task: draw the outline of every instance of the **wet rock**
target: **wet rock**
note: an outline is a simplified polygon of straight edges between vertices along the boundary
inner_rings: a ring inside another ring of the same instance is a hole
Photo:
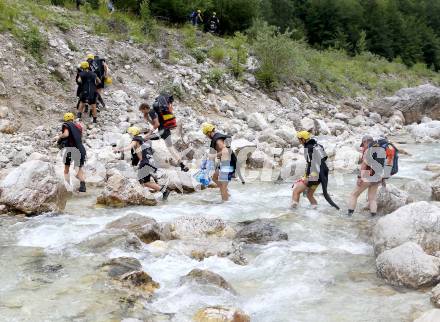
[[[243,222],[244,227],[236,233],[236,239],[247,243],[256,244],[265,244],[269,242],[287,240],[289,236],[283,232],[268,220],[257,219],[257,220],[249,222]]]
[[[135,213],[131,213],[112,222],[106,225],[106,229],[119,229],[128,231],[134,233],[142,242],[146,243],[150,243],[157,240],[167,240],[171,239],[171,234],[168,227],[165,225],[160,225],[152,218]]]
[[[125,177],[118,173],[116,173],[109,178],[105,186],[105,189],[97,199],[97,203],[100,204],[112,207],[123,207],[131,205],[145,205],[152,206],[157,204],[155,197],[148,189],[140,185],[137,180]]]
[[[88,237],[88,238],[77,245],[80,249],[85,249],[90,252],[99,253],[111,250],[111,249],[116,248],[127,250],[127,251],[138,250],[142,247],[142,243],[140,239],[134,235],[128,232],[120,231],[111,231],[107,230],[105,231],[99,232]]]
[[[402,190],[407,192],[412,200],[417,201],[429,201],[431,198],[431,186],[425,181],[417,180],[413,180],[403,184],[402,189]]]
[[[194,269],[186,275],[180,279],[180,284],[190,283],[192,282],[203,285],[211,285],[219,287],[231,292],[236,293],[232,286],[221,276],[218,274],[208,270]]]
[[[377,275],[384,279],[389,283],[396,286],[403,286],[415,289],[421,288],[422,287],[434,285],[440,281],[440,259],[426,254],[420,246],[413,242],[407,242],[395,248],[385,251],[378,256],[376,260]]]
[[[153,293],[156,289],[160,287],[160,284],[154,281],[146,272],[142,271],[136,271],[132,272],[129,272],[121,276],[120,275],[120,280],[126,283],[131,286],[133,286],[149,293]]]
[[[142,267],[141,263],[137,259],[129,257],[117,257],[119,258],[114,258],[102,264],[102,266],[111,278],[121,278],[126,274],[130,272],[137,271],[141,271]]]
[[[409,125],[408,128],[414,137],[421,139],[440,139],[440,121],[432,121],[427,123],[415,124]]]
[[[399,189],[393,185],[387,184],[387,188],[381,187],[379,190],[377,198],[378,209],[378,213],[383,214],[389,214],[403,206],[411,202],[412,202],[412,198],[409,197],[408,193]]]
[[[176,191],[181,192],[191,193],[201,189],[201,185],[194,178],[192,173],[188,172],[183,172],[179,170],[165,170],[167,178],[166,182],[169,189]]]
[[[433,182],[431,186],[431,191],[432,195],[431,196],[432,200],[436,201],[440,201],[440,177],[436,179],[437,180]]]
[[[393,112],[397,110],[402,112],[405,118],[406,124],[409,124],[421,121],[423,116],[428,116],[433,119],[440,119],[440,88],[429,84],[425,84],[417,87],[402,89],[396,92],[394,96],[386,97],[378,102],[375,107],[375,111],[384,116],[391,116]]]
[[[5,205],[11,210],[25,213],[29,215],[35,215],[47,212],[60,211],[64,210],[67,201],[68,193],[64,185],[56,175],[54,167],[51,163],[38,160],[33,160],[27,162],[12,170],[4,179],[0,184],[0,203]]]
[[[196,238],[214,236],[219,237],[230,234],[234,233],[229,231],[231,228],[226,226],[225,222],[221,219],[217,218],[207,218],[198,216],[194,216],[188,217],[184,216],[176,219],[171,223],[172,227],[172,235],[177,239]]]
[[[440,284],[439,284],[431,290],[431,302],[435,307],[440,308]]]
[[[375,253],[379,254],[388,249],[391,249],[409,241],[417,243],[429,254],[433,254],[440,250],[440,208],[434,204],[423,201],[407,205],[384,217],[379,219],[373,231],[373,241]]]
[[[198,311],[193,318],[193,322],[251,322],[250,317],[245,313],[239,309],[234,308],[230,308],[218,306],[211,307],[207,307]]]
[[[418,319],[414,320],[414,322],[436,322],[440,321],[440,309],[432,309],[422,314]]]

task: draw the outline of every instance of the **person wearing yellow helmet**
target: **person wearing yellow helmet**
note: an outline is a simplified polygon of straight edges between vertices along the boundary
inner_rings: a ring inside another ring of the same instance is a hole
[[[93,123],[97,123],[97,115],[96,102],[98,94],[97,89],[97,85],[100,81],[96,74],[90,70],[90,62],[83,62],[79,64],[81,69],[77,76],[77,82],[79,89],[80,93],[79,98],[80,102],[78,110],[78,118],[81,119],[82,117],[82,113],[84,112],[86,103],[91,106],[91,111],[93,118]]]
[[[132,166],[138,166],[138,180],[140,184],[154,192],[161,192],[164,202],[168,198],[170,191],[166,185],[158,185],[158,169],[155,164],[153,156],[154,152],[150,140],[144,140],[141,135],[141,129],[137,127],[128,127],[127,132],[132,138],[131,143],[127,146],[120,149],[115,148],[114,152],[131,151]],[[153,182],[150,180],[153,179]]]
[[[81,124],[74,122],[75,115],[70,112],[64,114],[61,132],[58,136],[57,139],[58,146],[63,150],[64,172],[65,181],[70,185],[70,167],[73,161],[75,168],[78,168],[76,176],[80,182],[79,192],[86,192],[85,173],[83,169],[86,159],[86,151],[82,141],[82,132],[83,130]]]
[[[227,135],[217,132],[215,126],[210,123],[203,123],[201,129],[202,133],[211,140],[210,143],[210,150],[208,160],[210,164],[214,164],[217,159],[219,163],[215,170],[212,179],[216,184],[220,190],[222,201],[228,201],[230,196],[228,188],[229,183],[235,175],[237,167],[237,159],[231,148],[231,137]]]
[[[203,23],[202,13],[200,9],[195,11],[191,14],[191,21],[194,27],[195,26],[202,25]]]
[[[216,34],[220,31],[219,30],[220,21],[216,14],[216,12],[213,12],[213,13],[209,20],[208,21],[208,31],[211,33]]]
[[[87,57],[87,62],[89,63],[91,71],[96,74],[100,82],[97,85],[97,99],[100,104],[105,108],[105,103],[103,99],[105,84],[105,80],[108,76],[109,78],[108,66],[105,59],[93,54],[88,54]]]
[[[327,192],[328,175],[329,171],[326,163],[327,155],[323,146],[318,143],[316,139],[312,138],[312,134],[308,131],[299,131],[296,135],[301,145],[304,145],[304,157],[306,161],[306,170],[304,175],[301,179],[297,180],[293,187],[291,208],[295,208],[299,205],[300,194],[305,193],[313,208],[317,208],[317,201],[314,196],[314,194],[319,185],[322,185],[323,193],[325,198],[329,204],[338,209],[339,208],[331,199]]]

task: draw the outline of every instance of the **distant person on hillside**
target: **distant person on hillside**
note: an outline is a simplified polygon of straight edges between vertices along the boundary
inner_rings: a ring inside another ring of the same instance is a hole
[[[219,19],[216,15],[216,11],[215,13],[214,11],[208,22],[208,31],[212,33],[217,34],[219,30],[219,27],[220,23]]]
[[[78,114],[78,119],[82,119],[82,113],[84,112],[86,103],[91,106],[91,111],[93,118],[93,123],[97,123],[97,117],[96,102],[98,94],[97,90],[97,86],[100,82],[100,81],[96,74],[91,71],[90,67],[88,62],[82,62],[80,67],[84,70],[79,74],[79,81],[82,87],[82,91],[80,97],[80,104]]]
[[[85,173],[83,169],[86,159],[86,151],[82,141],[82,134],[83,130],[81,125],[73,121],[75,117],[73,113],[66,113],[64,116],[64,123],[62,124],[61,133],[57,138],[57,142],[59,147],[64,150],[63,160],[65,165],[64,170],[64,177],[67,183],[70,185],[70,167],[73,160],[74,167],[78,169],[76,177],[80,182],[79,192],[86,192]]]
[[[81,0],[76,0],[76,9],[79,10],[80,10],[80,6],[83,5],[83,1]]]
[[[163,139],[175,162],[180,166],[181,170],[185,172],[189,171],[188,167],[183,163],[179,154],[173,144],[171,136],[171,130],[177,127],[177,123],[174,114],[173,104],[174,100],[172,96],[164,94],[157,97],[152,108],[146,103],[142,103],[139,108],[139,111],[142,112],[144,118],[153,128],[145,134],[145,138],[150,139],[160,138]]]
[[[112,0],[108,0],[107,3],[107,7],[110,13],[112,14],[115,10],[114,5]]]
[[[95,73],[99,79],[100,81],[98,85],[97,86],[97,94],[98,92],[97,100],[105,109],[105,103],[103,99],[105,85],[105,81],[108,76],[108,65],[106,64],[106,60],[96,55],[92,54],[88,54],[87,57],[87,62],[89,63],[91,71]]]
[[[201,10],[196,10],[198,11],[194,11],[191,16],[191,19],[193,26],[198,26],[203,24],[203,20]]]

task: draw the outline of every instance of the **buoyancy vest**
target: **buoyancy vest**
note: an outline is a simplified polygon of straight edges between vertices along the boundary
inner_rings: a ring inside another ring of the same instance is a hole
[[[158,96],[153,104],[153,108],[154,110],[158,115],[159,119],[160,127],[166,129],[173,129],[177,127],[177,121],[174,115],[170,110],[169,106],[170,100],[166,95],[161,95],[159,96]]]
[[[234,152],[232,151],[231,146],[231,136],[220,133],[215,133],[211,140],[210,148],[215,150],[218,152],[216,148],[217,146],[217,142],[220,140],[224,140],[227,148],[228,148],[231,154],[230,166],[231,166],[233,170],[232,172],[234,173],[237,167],[237,158]]]
[[[152,145],[147,144],[141,136],[136,136],[131,140],[138,142],[140,146],[139,148],[135,149],[131,149],[131,153],[132,163],[133,166],[137,166],[140,162],[140,165],[147,163],[149,163],[152,157],[154,152],[151,146]],[[140,147],[141,150],[142,159],[139,159],[137,152]]]

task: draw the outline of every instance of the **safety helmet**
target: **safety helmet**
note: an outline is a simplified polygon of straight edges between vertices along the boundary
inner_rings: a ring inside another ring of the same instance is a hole
[[[307,131],[301,131],[297,132],[297,138],[300,139],[305,139],[303,140],[308,141],[311,137],[311,133]]]
[[[112,78],[110,77],[105,77],[104,80],[105,85],[112,85],[113,81],[112,83]]]
[[[95,59],[95,55],[93,54],[88,54],[87,56],[87,60],[91,60],[89,59],[94,60]]]
[[[213,12],[213,16],[216,16],[216,12]]]
[[[215,127],[213,124],[209,123],[203,123],[201,129],[204,135],[207,135],[213,131],[214,131]]]
[[[69,122],[74,120],[75,119],[75,115],[73,113],[69,112],[67,113],[65,113],[63,118],[65,122]]]
[[[86,61],[80,63],[80,68],[86,70],[87,68],[88,70],[90,66],[88,62]]]
[[[127,133],[128,133],[133,136],[136,136],[140,134],[140,129],[137,127],[130,127],[127,129]]]
[[[197,10],[198,13],[201,13],[201,10]]]

